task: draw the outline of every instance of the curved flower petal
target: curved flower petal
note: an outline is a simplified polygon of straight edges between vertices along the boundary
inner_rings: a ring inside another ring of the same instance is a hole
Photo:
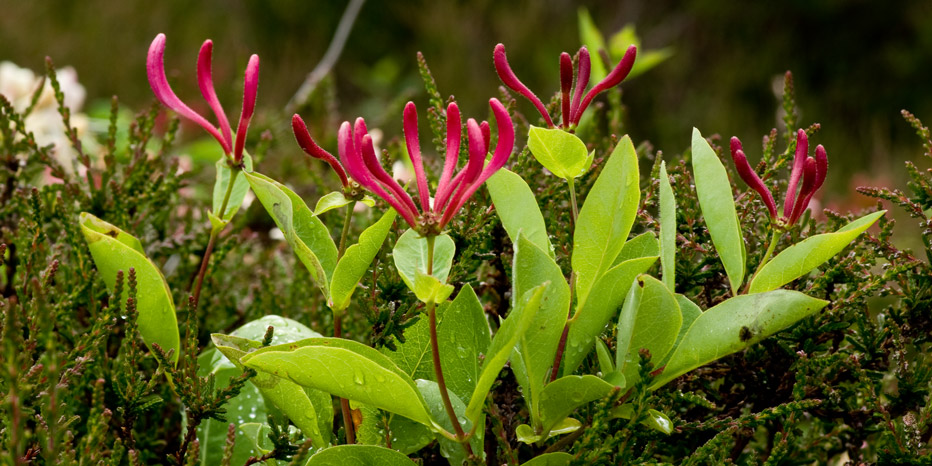
[[[338,160],[331,154],[317,145],[311,136],[303,119],[298,114],[294,114],[292,120],[293,132],[297,142],[303,151],[310,156],[324,161],[329,164],[339,177],[344,188],[349,185],[346,173]]]
[[[435,199],[435,211],[443,211],[443,216],[440,224],[442,228],[456,211],[447,207],[454,206],[463,198],[469,187],[481,174],[487,153],[479,124],[471,117],[467,122],[467,132],[469,159],[465,168],[454,178],[451,191],[453,196]]]
[[[743,150],[739,139],[734,136],[731,140],[731,151],[732,157],[739,175],[745,182],[750,187],[758,193],[767,207],[772,220],[777,218],[777,211],[775,201],[770,191],[749,164]]]
[[[391,191],[391,195],[382,195],[383,199],[399,212],[412,228],[417,226],[416,220],[418,216],[418,212],[411,198],[402,188],[381,166],[375,154],[373,143],[369,134],[365,134],[362,139],[361,144],[362,157],[368,169],[384,187]]]
[[[454,101],[448,105],[446,114],[447,120],[446,150],[444,167],[438,185],[435,197],[435,207],[431,209],[436,212],[443,207],[440,207],[452,191],[450,181],[457,165],[461,140],[462,125],[460,111]]]
[[[507,60],[504,45],[500,43],[494,48],[493,59],[495,68],[500,78],[506,86],[519,93],[532,102],[547,123],[550,128],[554,127],[553,122],[541,100],[522,83],[513,72]]]
[[[198,113],[191,109],[178,98],[171,88],[167,80],[164,68],[164,54],[166,38],[164,34],[160,33],[155,38],[151,44],[147,56],[147,73],[150,86],[154,94],[165,106],[202,127],[218,141],[226,154],[231,154],[231,147],[221,134],[219,130]]]
[[[235,144],[234,158],[236,162],[241,162],[243,155],[243,149],[249,124],[254,113],[257,96],[257,92],[259,75],[259,55],[253,54],[250,58],[245,71],[244,80],[244,87],[242,111],[238,125]]]
[[[416,105],[412,102],[408,102],[404,108],[403,117],[403,129],[407,150],[414,169],[421,210],[426,213],[431,210],[429,198],[430,194],[424,169],[418,137],[417,116]]]
[[[233,142],[230,124],[216,94],[212,79],[212,42],[209,38],[203,44],[199,52],[197,65],[198,83],[202,96],[208,103],[215,115],[219,123],[221,133],[228,146],[232,146]]]
[[[630,72],[633,66],[637,52],[637,48],[631,44],[619,63],[602,81],[598,83],[586,94],[576,112],[573,116],[572,124],[578,124],[581,118],[582,114],[594,98],[598,94],[621,83]]]

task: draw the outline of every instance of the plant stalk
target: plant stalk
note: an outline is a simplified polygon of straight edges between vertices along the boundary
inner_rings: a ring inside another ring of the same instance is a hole
[[[427,250],[427,275],[432,275],[433,269],[433,261],[435,240],[436,236],[432,235],[428,235],[426,238],[428,247]]]
[[[197,309],[203,282],[206,274],[208,263],[221,229],[211,225],[211,231],[207,247],[204,254],[199,270],[192,296],[192,309]],[[218,217],[222,220],[225,214],[236,178],[242,170],[242,168],[232,167],[230,180],[220,208]]]
[[[355,444],[355,427],[352,421],[351,411],[348,400],[340,397],[336,397],[340,402],[345,434],[347,444]],[[334,313],[333,319],[334,331],[334,338],[342,338],[342,314]]]
[[[743,294],[747,294],[749,290],[750,286],[754,279],[762,269],[769,261],[779,239],[780,231],[774,227],[772,233],[768,247],[766,251],[754,273],[748,281],[744,289]]]
[[[578,216],[578,209],[576,196],[575,179],[573,178],[566,178],[568,185],[572,209],[571,212],[572,223],[575,228],[576,221]]]
[[[442,370],[439,351],[439,343],[437,335],[437,325],[436,312],[434,303],[427,303],[430,334],[434,371],[445,409],[450,419],[456,434],[457,441],[461,443],[469,456],[474,456],[467,437],[458,420],[448,394]],[[428,251],[431,251],[432,247],[429,246]],[[428,242],[431,246],[433,242]]]
[[[559,370],[561,365],[567,341],[569,328],[576,316],[576,314],[569,315],[573,309],[573,300],[575,281],[575,273],[571,272],[571,277],[569,282],[570,294],[568,315],[566,323],[557,347],[553,364],[550,375],[550,383],[556,380],[559,374]]]
[[[353,208],[356,202],[353,202],[346,206],[346,212],[339,245],[338,255],[338,259],[342,257],[345,252],[346,248],[346,242],[350,228],[352,220]]]

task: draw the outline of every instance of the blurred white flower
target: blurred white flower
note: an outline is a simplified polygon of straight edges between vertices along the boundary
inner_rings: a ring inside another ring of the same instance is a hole
[[[74,159],[76,154],[67,135],[59,113],[51,84],[46,80],[34,108],[25,120],[26,129],[34,134],[37,144],[42,145],[54,145],[53,155],[69,175],[74,173]],[[16,111],[23,112],[28,108],[34,93],[43,80],[41,76],[36,76],[32,70],[20,67],[8,61],[0,62],[0,93],[11,102]],[[71,67],[66,67],[56,71],[66,105],[71,109],[71,124],[78,132],[79,136],[87,130],[88,124],[87,116],[79,112],[87,95],[85,89],[78,81],[76,71]]]

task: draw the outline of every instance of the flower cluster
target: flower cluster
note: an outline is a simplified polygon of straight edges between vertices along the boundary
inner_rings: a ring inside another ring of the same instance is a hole
[[[636,57],[637,49],[633,44],[628,49],[620,61],[610,73],[583,96],[589,82],[591,67],[590,55],[586,47],[579,48],[575,78],[575,89],[573,86],[574,76],[571,56],[564,51],[560,57],[561,96],[562,129],[570,131],[578,125],[583,113],[594,98],[600,93],[621,83],[631,71]],[[493,52],[494,65],[499,76],[503,83],[532,102],[551,129],[555,126],[542,101],[519,80],[508,63],[503,44],[498,44]]]
[[[416,107],[409,101],[404,110],[404,132],[407,149],[414,168],[420,209],[402,186],[389,175],[380,164],[364,120],[359,117],[352,126],[348,121],[341,125],[338,135],[338,146],[340,159],[352,178],[366,189],[381,197],[399,213],[413,229],[425,236],[438,235],[457,211],[461,209],[470,196],[493,174],[505,165],[514,148],[515,136],[513,123],[506,109],[498,100],[493,98],[489,103],[495,117],[498,130],[498,142],[490,161],[485,165],[491,138],[490,125],[470,119],[466,123],[469,159],[465,167],[454,175],[459,155],[462,128],[460,112],[455,103],[448,104],[447,113],[446,156],[443,170],[436,191],[436,197],[432,199],[424,169],[418,137]]]
[[[796,223],[808,206],[810,201],[814,194],[823,184],[827,173],[827,153],[822,145],[818,145],[815,150],[815,158],[808,155],[808,138],[804,130],[798,129],[795,157],[784,203],[783,215],[778,218],[777,207],[772,193],[750,166],[742,149],[742,144],[736,136],[731,138],[730,146],[733,159],[740,177],[761,196],[769,211],[771,219],[778,227],[789,227]],[[797,196],[797,190],[801,177],[802,183]]]
[[[147,72],[150,85],[155,95],[165,106],[202,127],[218,141],[227,157],[232,157],[232,164],[242,165],[244,144],[248,127],[254,111],[257,96],[259,65],[259,57],[254,54],[250,57],[245,71],[243,101],[241,114],[234,141],[229,122],[217,97],[212,80],[211,66],[212,54],[212,40],[206,40],[200,49],[197,66],[198,80],[200,91],[214,113],[219,123],[219,129],[180,100],[172,90],[167,80],[164,68],[164,54],[166,39],[165,34],[158,34],[150,45],[147,60]]]

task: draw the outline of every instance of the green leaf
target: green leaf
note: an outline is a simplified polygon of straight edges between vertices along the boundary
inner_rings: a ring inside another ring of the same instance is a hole
[[[590,82],[597,83],[604,79],[607,75],[607,70],[601,58],[601,50],[609,51],[606,46],[604,38],[601,32],[597,27],[588,11],[585,7],[581,7],[578,11],[578,23],[580,34],[580,39],[583,45],[587,47],[592,56]]]
[[[261,456],[270,452],[275,448],[268,436],[271,432],[271,428],[266,423],[252,422],[239,425],[238,430],[240,435],[236,438],[245,438],[249,443],[244,442],[249,449],[254,453],[250,456]],[[273,459],[268,463],[274,466],[278,463]]]
[[[521,234],[515,248],[513,264],[513,296],[524,296],[527,291],[543,284],[548,283],[541,300],[540,307],[530,329],[520,339],[511,358],[513,370],[531,411],[532,425],[537,426],[539,422],[538,404],[541,391],[553,364],[557,346],[567,321],[570,299],[570,290],[559,266],[543,251]]]
[[[439,281],[435,276],[428,275],[420,270],[415,270],[415,279],[413,291],[420,302],[438,304],[445,302],[448,297],[453,293],[454,287]]]
[[[629,136],[625,136],[619,141],[587,196],[577,219],[573,241],[572,266],[576,277],[577,307],[582,308],[593,285],[612,265],[624,245],[632,226],[637,212],[640,196],[637,154]]]
[[[721,259],[730,283],[733,294],[737,295],[745,276],[746,249],[735,207],[731,185],[725,168],[708,142],[703,138],[698,129],[694,128],[692,136],[692,165],[694,173],[696,189],[700,207],[716,251]]]
[[[388,428],[391,435],[391,445],[393,449],[407,455],[417,451],[434,441],[435,435],[425,426],[398,415],[383,412],[377,408],[363,404],[351,403],[351,407],[358,410],[361,421],[356,430],[356,441],[361,444],[387,447],[384,418],[388,417]]]
[[[548,170],[558,177],[565,179],[572,179],[580,176],[586,172],[590,166],[585,164],[589,158],[589,153],[581,139],[573,134],[557,128],[543,128],[531,126],[529,132],[527,145],[535,159]]]
[[[340,445],[323,450],[313,455],[304,466],[367,466],[371,465],[390,466],[411,466],[411,460],[405,455],[397,451],[378,446],[368,445]]]
[[[522,464],[521,466],[567,466],[575,458],[571,454],[563,452],[553,452],[551,453],[546,453],[538,456]]]
[[[427,240],[412,229],[408,229],[398,240],[393,250],[393,260],[398,271],[408,288],[415,292],[416,270],[426,274],[428,253]],[[450,271],[455,250],[454,240],[448,235],[442,234],[435,237],[432,276],[441,282],[445,283]]]
[[[333,411],[331,400],[328,395],[315,394],[288,380],[264,372],[260,372],[249,381],[262,393],[262,398],[271,403],[280,410],[318,446],[329,444],[329,432],[332,425]],[[249,323],[238,329],[231,335],[213,334],[212,339],[218,350],[238,367],[242,369],[241,359],[248,353],[261,348],[260,342],[269,326],[274,327],[273,344],[285,344],[308,338],[320,338],[320,334],[293,320],[278,316],[270,315]],[[314,403],[313,400],[324,400],[324,403]],[[326,438],[322,432],[328,432]]]
[[[775,290],[770,292],[748,295],[738,295],[723,302],[706,311],[695,320],[671,356],[662,374],[654,380],[651,389],[655,389],[694,369],[741,350],[792,325],[826,306],[828,301],[820,300],[795,291],[785,290]]]
[[[851,222],[835,232],[815,235],[785,249],[764,266],[751,282],[749,293],[758,293],[774,290],[808,273],[840,252],[851,242],[864,231],[876,222],[887,211],[879,211],[860,218]]]
[[[546,434],[536,434],[532,428],[526,424],[521,424],[515,429],[515,433],[518,440],[524,443],[529,444],[537,443],[561,435],[579,430],[583,426],[578,420],[571,418],[565,418],[554,425]]]
[[[475,423],[478,419],[485,402],[485,398],[499,373],[506,363],[518,341],[531,326],[539,309],[544,291],[548,284],[543,284],[526,292],[511,310],[506,318],[501,324],[498,331],[493,337],[481,369],[480,375],[465,412],[468,419]]]
[[[648,416],[644,424],[658,431],[668,435],[672,433],[673,429],[673,423],[667,415],[655,409],[648,409]]]
[[[349,305],[351,298],[357,286],[359,281],[366,272],[381,248],[396,216],[395,209],[388,209],[380,219],[361,233],[358,243],[347,248],[343,256],[337,263],[330,286],[331,293],[329,306],[336,312],[344,311]]]
[[[316,388],[340,397],[372,405],[386,411],[393,412],[430,427],[435,426],[429,414],[425,403],[412,379],[394,364],[391,360],[374,349],[354,341],[335,338],[312,338],[289,344],[266,347],[244,356],[241,360],[245,366],[288,379],[302,386]]]
[[[567,343],[564,354],[564,369],[563,373],[568,374],[573,372],[590,352],[595,338],[601,334],[607,323],[611,321],[622,304],[635,278],[648,270],[657,259],[657,256],[632,259],[624,262],[614,267],[607,272],[598,280],[590,293],[592,299],[588,299],[573,317],[567,339]]]
[[[674,347],[678,347],[689,328],[698,317],[703,313],[700,307],[682,294],[676,294],[675,297],[679,305],[682,316],[682,324],[678,333]],[[654,361],[655,367],[660,367],[666,364],[674,352],[670,352],[664,360]]]
[[[225,222],[229,222],[233,218],[240,208],[249,189],[249,185],[244,177],[239,175],[253,171],[253,162],[251,157],[248,153],[244,152],[243,162],[244,164],[244,170],[238,170],[226,208],[221,219]],[[213,191],[212,208],[212,213],[218,218],[220,218],[220,213],[233,171],[228,164],[226,156],[222,156],[215,164],[216,170],[216,178]]]
[[[600,338],[596,337],[595,339],[595,343],[600,372],[604,375],[615,371],[614,359],[611,355],[609,348],[607,346]]]
[[[428,319],[422,315],[413,325],[404,331],[405,341],[397,345],[397,350],[393,351],[384,346],[382,352],[402,370],[413,379],[425,379],[432,380],[434,377],[432,361]],[[442,304],[437,308],[438,328],[438,336],[442,326],[444,314],[448,304]],[[440,351],[443,358],[444,352]]]
[[[665,162],[661,162],[660,170],[659,205],[661,248],[661,262],[663,282],[670,291],[675,291],[675,261],[676,239],[676,201],[665,166]]]
[[[162,273],[146,256],[139,241],[135,237],[111,224],[106,222],[87,212],[82,212],[79,218],[80,226],[98,271],[109,292],[112,293],[118,271],[124,271],[123,295],[119,298],[123,303],[128,297],[128,288],[127,283],[130,268],[134,269],[137,283],[136,307],[138,314],[137,323],[140,334],[148,347],[156,343],[166,352],[173,350],[172,361],[177,362],[180,351],[180,340],[175,308],[170,291]]]
[[[615,386],[593,375],[569,375],[556,380],[545,387],[541,395],[540,408],[542,427],[540,435],[546,435],[556,425],[570,415],[579,407],[591,402],[605,397],[615,390]]]
[[[616,369],[624,375],[626,381],[633,385],[639,378],[640,349],[647,349],[651,353],[654,364],[664,359],[673,347],[682,323],[682,314],[675,297],[662,282],[648,275],[641,275],[635,280],[636,286],[632,286],[628,294],[619,318],[617,329],[618,336],[616,352]]]
[[[526,182],[518,175],[506,169],[501,169],[487,180],[486,184],[496,211],[512,243],[517,242],[519,232],[523,232],[526,237],[539,248],[545,251],[552,257],[554,256],[553,248],[548,235],[543,217],[534,194]]]
[[[433,381],[420,379],[415,381],[429,408],[433,417],[441,427],[451,434],[455,432],[453,425],[446,411],[438,384]],[[462,445],[441,435],[438,435],[441,454],[450,461],[450,464],[457,465],[463,464],[466,459],[466,452]],[[472,423],[469,419],[464,417],[466,406],[456,394],[448,390],[448,395],[457,418],[462,423],[461,428],[466,432],[470,432],[472,428]],[[481,435],[474,435],[469,442],[473,451],[481,454],[483,447]]]
[[[634,259],[648,257],[653,257],[655,258],[660,256],[660,244],[656,236],[653,232],[648,231],[626,241],[624,245],[613,263],[613,268],[623,262]]]
[[[480,355],[487,353],[491,340],[490,331],[482,305],[471,286],[466,283],[452,302],[442,305],[443,313],[438,316],[438,337],[441,363],[445,376],[447,388],[462,400],[468,401],[474,391],[480,375]]]
[[[326,298],[330,297],[329,281],[336,265],[338,252],[326,226],[312,213],[301,198],[287,187],[259,173],[245,173],[246,179],[257,197],[270,215],[299,259],[308,270],[314,283],[320,288]]]
[[[314,216],[319,216],[324,213],[350,204],[356,202],[354,199],[348,198],[344,195],[342,191],[335,191],[327,194],[320,198],[317,203],[313,212]],[[372,208],[375,204],[374,199],[367,195],[360,202]]]

